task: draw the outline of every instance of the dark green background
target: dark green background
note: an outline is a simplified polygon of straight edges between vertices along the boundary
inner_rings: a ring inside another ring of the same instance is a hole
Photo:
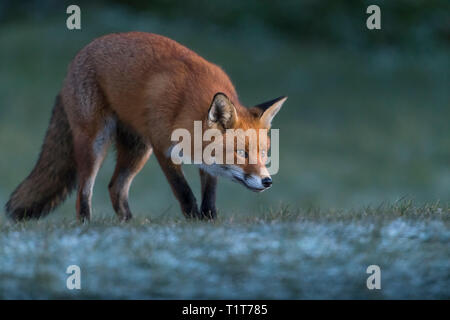
[[[259,195],[229,181],[220,181],[218,195],[219,219],[212,223],[185,220],[155,159],[151,159],[132,185],[129,202],[136,218],[124,225],[116,219],[109,201],[107,185],[113,171],[115,153],[110,153],[99,175],[94,194],[94,211],[91,223],[82,225],[76,222],[73,197],[47,219],[17,224],[8,222],[0,213],[0,298],[68,299],[72,298],[271,299],[418,299],[449,298],[450,118],[450,17],[449,1],[206,1],[7,1],[0,1],[0,205],[4,204],[12,191],[30,171],[36,161],[49,119],[54,99],[60,88],[69,62],[79,50],[93,39],[106,33],[136,30],[160,33],[176,40],[223,67],[234,81],[242,102],[249,106],[286,94],[290,97],[272,125],[280,130],[280,169],[270,190]],[[66,27],[66,6],[79,3],[82,13],[82,31],[69,31]],[[66,287],[66,267],[73,263],[82,269],[82,291],[69,291]],[[366,9],[371,3],[381,6],[382,30],[370,31],[366,28]],[[368,290],[366,267],[373,264],[379,265],[382,271],[382,290]],[[195,168],[187,167],[185,171],[198,195],[199,179]]]

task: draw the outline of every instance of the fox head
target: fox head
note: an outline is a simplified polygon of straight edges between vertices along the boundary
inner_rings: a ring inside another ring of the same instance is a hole
[[[272,120],[281,108],[287,97],[281,97],[250,108],[235,106],[231,100],[223,93],[216,93],[212,101],[207,116],[203,147],[203,158],[202,169],[214,176],[223,176],[241,184],[253,191],[260,192],[265,190],[272,185],[272,179],[267,168],[268,154],[270,146],[270,139],[268,135]]]

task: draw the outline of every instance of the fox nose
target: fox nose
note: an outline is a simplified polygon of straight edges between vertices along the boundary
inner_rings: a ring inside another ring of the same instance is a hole
[[[270,177],[266,177],[262,179],[262,183],[265,188],[267,188],[271,186],[272,184],[272,179]]]

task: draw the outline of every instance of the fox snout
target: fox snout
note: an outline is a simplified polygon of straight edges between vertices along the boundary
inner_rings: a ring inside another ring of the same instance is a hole
[[[246,174],[243,179],[237,178],[236,180],[241,183],[246,187],[251,190],[257,192],[261,192],[271,187],[272,183],[272,181],[271,177],[262,177],[255,175],[251,174],[251,175]]]
[[[231,177],[233,181],[238,182],[245,186],[247,188],[253,191],[257,192],[261,192],[271,187],[272,183],[272,178],[266,175],[262,176],[255,174],[247,174],[240,170],[232,170],[233,175]]]

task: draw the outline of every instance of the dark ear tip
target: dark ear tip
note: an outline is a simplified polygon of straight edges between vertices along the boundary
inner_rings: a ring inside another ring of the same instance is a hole
[[[281,96],[277,98],[266,102],[255,106],[255,108],[259,109],[261,113],[263,113],[269,108],[276,103],[282,100],[285,100],[289,97],[285,96]]]
[[[218,92],[214,95],[213,100],[213,101],[217,99],[217,98],[221,98],[222,97],[228,99],[227,95],[225,93],[221,92]]]

